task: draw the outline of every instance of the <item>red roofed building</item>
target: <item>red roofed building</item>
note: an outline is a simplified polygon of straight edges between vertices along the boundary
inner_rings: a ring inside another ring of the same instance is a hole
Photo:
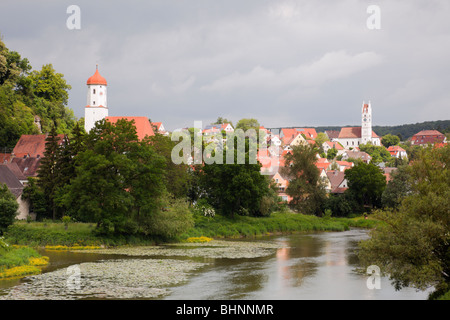
[[[403,158],[407,158],[407,154],[406,150],[405,150],[399,146],[390,146],[387,150],[390,152],[391,156],[402,159]]]
[[[167,132],[166,130],[162,123],[163,122],[153,122],[151,123],[155,131],[160,134],[168,136],[169,134],[168,130]]]
[[[137,135],[139,140],[143,140],[146,136],[155,136],[154,131],[152,126],[148,118],[146,117],[106,117],[105,119],[113,124],[115,124],[118,120],[123,119],[127,120],[128,121],[134,121],[134,124],[136,128]]]
[[[362,144],[362,128],[360,127],[345,127],[343,128],[342,128],[337,139],[346,149],[357,147],[361,144]],[[380,146],[381,144],[380,138],[376,133],[372,131],[372,144],[375,145]]]
[[[13,150],[12,154],[17,158],[27,158],[25,157],[39,158],[44,156],[47,134],[43,134],[41,135],[22,135],[18,142]],[[60,140],[60,143],[62,143],[64,137],[63,133],[57,136]]]
[[[423,130],[415,134],[411,139],[411,144],[414,145],[424,145],[440,143],[446,143],[446,136],[438,131],[436,130]]]

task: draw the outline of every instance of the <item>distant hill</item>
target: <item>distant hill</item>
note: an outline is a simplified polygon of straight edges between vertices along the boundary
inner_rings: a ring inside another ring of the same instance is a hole
[[[418,123],[412,124],[408,124],[393,126],[372,126],[374,132],[381,136],[388,134],[396,135],[400,135],[402,140],[407,140],[415,134],[422,130],[437,130],[443,133],[450,132],[450,120],[440,120],[436,121],[429,121]],[[338,126],[321,126],[315,128],[317,132],[323,132],[327,130],[339,130],[342,128]]]

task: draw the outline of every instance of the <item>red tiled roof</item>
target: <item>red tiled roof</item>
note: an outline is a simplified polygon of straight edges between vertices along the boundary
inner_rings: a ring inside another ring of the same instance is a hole
[[[309,139],[313,139],[313,140],[317,137],[317,133],[315,129],[313,128],[296,128],[298,132],[305,134],[306,138]]]
[[[33,157],[30,157],[26,158],[14,158],[12,159],[12,163],[18,164],[17,165],[25,177],[35,177],[38,175],[38,171],[42,157],[40,158]]]
[[[425,136],[430,135],[443,135],[442,133],[436,130],[423,130],[419,132],[414,135],[414,136],[423,135]]]
[[[93,76],[90,77],[87,81],[87,85],[107,85],[107,83],[106,79],[101,76],[98,71],[98,68],[97,68]]]
[[[343,138],[361,138],[361,127],[343,127],[340,132],[338,138],[342,139]],[[372,138],[376,138],[379,137],[373,130],[372,133]]]
[[[336,142],[326,141],[325,143],[329,145],[331,149],[332,148],[335,148],[337,150],[344,150],[344,149],[340,143]]]
[[[43,134],[44,135],[22,135],[18,142],[13,150],[14,157],[21,157],[25,156],[34,157],[42,157],[44,156],[46,140],[47,135]],[[64,137],[63,133],[56,136],[62,141]]]
[[[152,125],[155,126],[158,131],[159,131],[162,124],[162,122],[152,122]]]
[[[11,158],[11,154],[9,153],[0,153],[0,164],[2,164],[9,163]]]
[[[106,117],[105,119],[113,124],[115,124],[118,120],[123,119],[130,121],[134,120],[134,125],[135,125],[138,138],[140,140],[144,139],[147,136],[154,136],[155,134],[151,124],[150,123],[149,119],[146,117]]]

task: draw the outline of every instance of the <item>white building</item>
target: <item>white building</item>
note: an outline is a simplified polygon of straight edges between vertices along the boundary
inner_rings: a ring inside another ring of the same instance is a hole
[[[345,149],[348,149],[357,147],[361,144],[366,144],[370,142],[374,145],[379,146],[381,145],[381,140],[379,136],[372,130],[372,110],[370,101],[367,105],[363,101],[361,127],[347,127],[341,128],[339,135],[337,139]]]
[[[87,104],[85,108],[85,129],[87,133],[94,127],[96,122],[107,117],[108,116],[107,97],[107,81],[99,74],[97,65],[96,69],[95,74],[88,79],[87,82],[88,89],[87,96]]]

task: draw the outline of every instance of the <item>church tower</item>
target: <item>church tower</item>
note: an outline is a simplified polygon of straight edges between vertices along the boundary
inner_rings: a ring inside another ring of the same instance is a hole
[[[103,119],[108,116],[107,97],[107,81],[99,74],[97,65],[94,75],[90,77],[87,81],[88,90],[87,95],[87,104],[85,108],[85,129],[87,133],[95,126],[95,122]]]
[[[366,144],[369,142],[373,143],[372,142],[372,110],[370,100],[368,104],[364,103],[363,101],[362,114],[361,136],[361,144]]]

